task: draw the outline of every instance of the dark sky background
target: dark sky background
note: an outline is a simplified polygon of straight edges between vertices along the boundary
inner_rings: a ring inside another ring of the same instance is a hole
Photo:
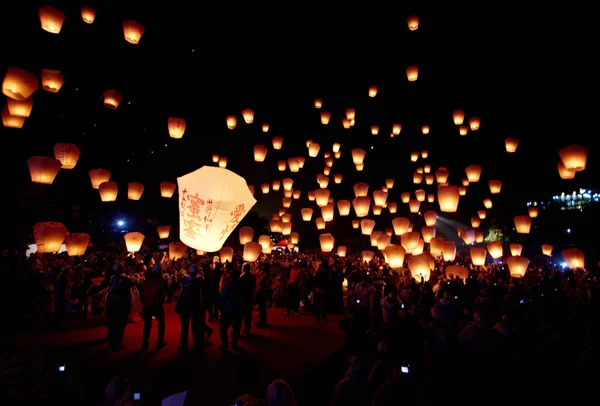
[[[505,186],[494,204],[505,216],[524,213],[526,201],[547,200],[554,194],[599,186],[595,158],[597,74],[589,10],[562,9],[526,10],[507,2],[484,4],[469,2],[404,2],[381,8],[357,9],[350,5],[330,6],[300,3],[268,7],[176,1],[163,2],[105,1],[21,2],[1,6],[3,49],[0,67],[17,66],[39,74],[40,68],[61,69],[66,83],[57,95],[40,90],[34,94],[34,109],[22,130],[0,128],[3,145],[4,196],[10,228],[39,221],[64,220],[73,204],[81,204],[81,211],[98,215],[126,215],[136,220],[159,216],[162,222],[177,221],[177,194],[169,202],[159,197],[159,185],[210,163],[212,153],[228,156],[228,168],[244,177],[257,189],[255,210],[266,217],[280,206],[281,192],[262,196],[259,184],[290,176],[303,197],[291,205],[295,223],[300,225],[299,208],[317,206],[307,201],[306,192],[317,188],[316,175],[324,169],[323,153],[336,141],[342,144],[342,158],[336,161],[331,172],[344,174],[343,184],[329,187],[337,199],[352,199],[355,182],[368,182],[374,191],[390,176],[397,181],[387,201],[400,201],[400,193],[414,190],[412,175],[418,165],[409,162],[410,152],[428,149],[431,167],[447,166],[452,184],[459,184],[467,165],[483,165],[482,183],[471,186],[456,215],[448,216],[464,222],[482,207],[481,200],[488,196],[487,180],[500,178]],[[83,152],[75,169],[61,171],[52,186],[31,184],[26,159],[33,155],[52,156],[55,142],[76,143]],[[560,180],[557,171],[558,149],[576,142],[591,148],[587,169],[571,181]],[[88,170],[101,167],[110,170],[121,187],[117,204],[101,203],[97,190],[91,189]],[[277,160],[307,154],[305,143],[309,138],[322,145],[321,154],[297,174],[277,172]],[[67,16],[59,36],[41,30],[37,10],[44,3],[60,8]],[[482,119],[480,130],[461,137],[451,118],[455,108]],[[138,46],[129,44],[123,39],[122,20],[135,19],[147,28]],[[166,120],[171,116],[186,118],[187,128],[183,139],[169,139]],[[126,98],[115,112],[102,106],[102,90],[117,88]],[[143,182],[146,188],[141,202],[126,201],[126,183],[132,181]],[[368,149],[364,172],[355,171],[350,152],[355,146]],[[329,126],[322,126],[313,100],[319,96],[332,116]],[[356,125],[348,131],[340,124],[346,107],[356,108]],[[253,162],[252,145],[268,145],[267,161],[260,164]],[[94,24],[82,22],[79,9],[85,4],[98,10]],[[506,154],[503,140],[509,136],[521,139],[517,154]],[[407,30],[406,17],[413,13],[420,16],[420,28],[414,32]],[[407,82],[405,68],[416,63],[419,67],[418,82]],[[246,125],[240,114],[247,106],[255,111],[255,124]],[[273,152],[270,139],[277,134],[284,137],[283,150]],[[225,115],[238,115],[238,126],[232,132],[225,127]],[[395,121],[402,124],[402,133],[393,139],[388,136]],[[380,87],[376,98],[367,97],[370,84]],[[368,129],[374,124],[380,125],[380,134],[374,137]],[[430,124],[430,135],[421,135],[420,126]],[[262,122],[270,123],[269,133],[261,133]],[[408,208],[402,205],[398,215],[408,215]]]

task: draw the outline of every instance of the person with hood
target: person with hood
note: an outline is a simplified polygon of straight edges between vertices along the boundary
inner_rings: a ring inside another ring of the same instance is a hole
[[[110,278],[109,287],[106,303],[106,309],[109,345],[112,350],[116,351],[122,348],[122,342],[129,315],[131,304],[131,288],[134,282],[127,276],[125,267],[122,263],[118,262],[113,266],[114,275]]]
[[[205,326],[205,322],[204,318],[205,312],[202,294],[202,283],[203,281],[198,268],[194,263],[189,268],[189,275],[186,275],[181,281],[182,288],[174,311],[179,314],[181,326],[181,341],[178,350],[184,352],[188,350],[189,328],[190,318],[195,348],[202,348],[204,344]]]
[[[144,322],[142,351],[148,350],[153,317],[158,321],[158,334],[157,349],[165,347],[166,343],[164,340],[166,326],[165,325],[165,314],[163,306],[168,289],[168,285],[162,275],[162,266],[156,262],[152,267],[150,272],[147,272],[145,280],[143,281],[139,290],[141,300],[143,307],[143,314]]]

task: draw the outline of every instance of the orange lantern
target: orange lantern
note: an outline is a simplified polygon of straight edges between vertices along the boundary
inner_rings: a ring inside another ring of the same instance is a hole
[[[7,104],[6,108],[10,116],[21,118],[26,118],[30,116],[32,110],[33,104],[33,99],[29,98],[21,101],[13,99],[9,97],[7,100]]]
[[[524,277],[527,271],[529,264],[529,259],[521,256],[513,256],[506,258],[505,262],[508,266],[511,277],[516,278],[520,278]]]
[[[487,198],[483,200],[483,204],[486,209],[491,209],[493,206],[492,200],[488,198]]]
[[[246,227],[241,227],[239,231],[239,239],[240,245],[244,245],[249,242],[252,241],[254,235],[254,231],[252,227]]]
[[[572,248],[570,249],[566,249],[562,250],[561,254],[567,265],[571,269],[577,269],[585,267],[585,257],[584,253],[580,250],[576,248]]]
[[[227,128],[231,130],[235,129],[235,128],[237,124],[237,117],[235,116],[227,116],[226,118],[226,122]]]
[[[368,92],[369,97],[374,98],[377,94],[378,90],[377,86],[370,86]]]
[[[141,249],[142,244],[145,237],[142,233],[138,232],[130,232],[126,234],[125,233],[124,238],[125,242],[127,251],[132,253],[137,252]]]
[[[160,239],[165,239],[169,238],[171,227],[170,225],[165,225],[161,226],[157,226],[157,232]]]
[[[41,76],[42,88],[47,91],[51,93],[57,93],[61,89],[64,84],[64,78],[59,70],[41,69]]]
[[[128,199],[130,200],[134,200],[136,201],[140,199],[143,193],[144,189],[144,185],[140,183],[136,182],[132,182],[128,183]]]
[[[491,257],[495,259],[501,258],[503,253],[502,244],[498,241],[489,241],[487,245],[487,249],[490,254]]]
[[[78,147],[74,144],[62,143],[57,143],[54,147],[54,154],[56,159],[60,161],[63,169],[73,169],[76,165],[78,161],[80,155],[80,151]]]
[[[510,137],[505,140],[505,147],[507,152],[512,153],[516,152],[519,142],[519,140],[515,138]]]
[[[371,126],[371,131],[372,135],[378,135],[379,131],[379,126],[375,125]]]
[[[532,222],[531,218],[527,215],[520,215],[514,217],[514,222],[517,233],[522,234],[529,234],[531,227]]]
[[[112,174],[108,171],[100,168],[96,169],[93,169],[89,171],[90,181],[91,179],[92,187],[95,189],[99,189],[99,185],[104,182],[108,182],[109,181]]]
[[[460,110],[455,110],[453,113],[453,120],[455,125],[462,125],[464,121],[465,115],[464,111]]]
[[[419,201],[415,199],[411,199],[410,201],[409,199],[409,211],[412,213],[419,213],[420,203]]]
[[[572,179],[575,177],[575,172],[576,171],[567,169],[562,162],[563,161],[559,161],[558,166],[558,170],[560,178],[565,180]]]
[[[61,168],[63,164],[58,160],[50,157],[32,156],[27,161],[32,182],[44,184],[52,184],[54,180]]]
[[[321,214],[324,221],[328,222],[333,220],[334,214],[334,206],[333,204],[329,204],[325,206],[321,206]]]
[[[352,228],[354,229],[358,229],[360,226],[360,221],[358,220],[352,220]]]
[[[444,241],[442,247],[442,254],[443,260],[448,262],[450,261],[454,261],[456,256],[456,246],[454,242],[455,241]]]
[[[423,239],[424,243],[430,243],[431,239],[436,237],[436,231],[435,227],[427,226],[422,228],[421,232]]]
[[[432,259],[430,255],[426,254],[422,254],[418,255],[413,255],[408,258],[407,263],[412,276],[416,281],[418,283],[425,282],[429,280],[431,271],[431,267]]]
[[[454,277],[460,279],[467,279],[469,276],[469,270],[463,266],[455,265],[448,265],[445,270],[446,276],[449,278],[453,276]]]
[[[60,33],[62,27],[65,19],[65,14],[61,11],[54,8],[48,5],[47,5],[40,8],[38,12],[42,29],[50,33],[56,34]]]
[[[363,263],[369,263],[374,257],[374,252],[369,250],[363,250],[361,253]]]
[[[166,198],[171,198],[173,195],[176,189],[177,185],[171,182],[166,182],[166,181],[160,183],[160,189],[161,197]]]
[[[407,78],[409,82],[413,82],[417,80],[418,78],[418,66],[416,65],[411,65],[406,68],[406,72]]]
[[[430,126],[428,125],[423,125],[421,128],[421,130],[423,134],[424,135],[428,135],[430,131]]]
[[[412,31],[416,31],[419,27],[419,17],[416,15],[412,14],[407,18],[407,22],[409,30]]]
[[[353,163],[356,165],[362,164],[366,155],[366,151],[360,148],[356,148],[351,151],[352,155]]]
[[[303,221],[310,221],[312,218],[313,213],[313,209],[309,208],[303,208],[302,210],[301,208],[301,213]]]
[[[512,256],[517,256],[521,255],[523,246],[521,244],[515,243],[514,244],[510,244],[509,247]]]
[[[482,170],[482,167],[478,165],[471,165],[467,167],[466,167],[465,171],[467,176],[468,181],[474,183],[474,182],[478,182],[480,178]]]
[[[168,253],[170,261],[176,261],[186,256],[188,249],[186,245],[181,242],[171,242],[168,246],[169,253]]]
[[[252,124],[254,120],[254,111],[251,109],[249,108],[245,108],[247,109],[242,110],[242,116],[244,119],[245,123],[250,124]]]
[[[99,185],[99,192],[102,202],[112,202],[116,201],[117,196],[118,192],[118,184],[115,182],[104,182]]]
[[[254,148],[254,160],[257,162],[262,162],[266,159],[267,151],[268,151],[266,146],[262,145],[255,145]]]
[[[135,21],[131,20],[123,21],[123,25],[124,37],[127,42],[133,44],[138,44],[145,30],[145,28],[139,23]]]
[[[333,250],[335,241],[334,237],[331,234],[328,233],[324,234],[320,234],[319,239],[322,253],[323,252],[330,252]]]
[[[79,256],[84,255],[86,251],[90,241],[90,235],[85,233],[74,233],[64,236],[64,243],[66,247],[67,252],[69,256]]]
[[[499,180],[490,180],[488,183],[491,195],[492,194],[499,194],[501,190],[502,186],[502,182]]]
[[[541,247],[543,255],[550,256],[552,256],[553,247],[552,245],[544,244]]]
[[[392,269],[398,269],[402,268],[404,262],[405,256],[405,250],[401,245],[390,244],[385,247],[384,252],[386,257],[386,261]]]
[[[284,140],[283,137],[278,136],[274,136],[272,140],[272,145],[275,150],[279,150],[283,147],[282,146]]]
[[[371,202],[371,198],[367,196],[361,196],[354,199],[353,198],[352,204],[354,208],[357,217],[362,218],[360,217],[365,217],[368,215],[370,208]]]
[[[263,194],[268,194],[270,189],[270,184],[268,183],[265,183],[261,184],[261,190]]]
[[[264,251],[270,251],[272,246],[272,241],[270,236],[268,235],[262,235],[258,238],[258,242],[261,246],[262,247],[263,253],[268,253]]]
[[[339,200],[337,203],[338,210],[340,216],[347,216],[350,214],[351,206],[351,202],[348,200]]]
[[[425,212],[423,217],[427,226],[435,226],[437,219],[437,214],[436,212],[432,210],[429,210]]]
[[[124,97],[117,90],[113,89],[108,89],[103,92],[103,100],[104,106],[112,110],[116,110],[120,104],[124,99]]]
[[[361,234],[364,235],[371,235],[375,232],[373,230],[376,224],[374,220],[368,219],[364,219],[360,221]]]
[[[327,125],[329,122],[332,114],[326,111],[322,111],[320,114],[320,118],[321,122],[323,125]]]
[[[39,86],[37,77],[35,74],[16,67],[9,67],[3,79],[2,88],[3,94],[10,98],[18,101],[22,101],[30,98],[32,94],[38,90]]]
[[[469,126],[471,130],[472,131],[476,131],[480,128],[480,124],[481,120],[477,117],[473,117],[469,119]]]
[[[221,168],[226,168],[227,166],[227,157],[223,156],[220,156],[218,162],[218,166]]]
[[[315,98],[314,104],[315,108],[319,109],[321,108],[323,103],[322,99],[318,98],[316,100]]]
[[[218,250],[221,263],[225,264],[226,263],[231,263],[233,259],[234,250],[230,247],[222,247],[219,251]]]
[[[92,24],[94,22],[96,15],[96,10],[89,7],[85,6],[81,8],[81,13],[82,19],[83,21],[88,24]]]
[[[436,170],[435,175],[437,183],[442,184],[446,183],[448,179],[449,175],[449,171],[444,167],[441,167]]]
[[[534,206],[530,207],[529,206],[528,211],[529,217],[534,218],[536,218],[538,215],[539,211],[538,207],[532,207]]]
[[[59,252],[67,233],[67,229],[62,223],[56,222],[41,222],[35,224],[33,228],[34,239],[37,246],[37,251],[41,253],[50,253]]]
[[[185,133],[186,127],[186,122],[184,118],[168,117],[168,129],[170,138],[181,139]]]
[[[263,250],[263,246],[259,243],[250,241],[244,245],[243,254],[243,260],[247,262],[255,262],[260,256]]]
[[[462,126],[459,126],[459,135],[462,136],[466,136],[468,133],[469,127],[464,125],[460,125]]]
[[[399,135],[401,131],[402,127],[400,124],[393,124],[392,127],[392,134],[397,135]]]
[[[393,214],[397,212],[397,203],[395,202],[392,202],[388,203],[388,209],[391,214]]]
[[[459,201],[459,192],[458,187],[454,186],[438,186],[438,192],[437,196],[439,207],[442,212],[456,212],[458,207]]]
[[[570,145],[570,146],[563,148],[559,150],[559,155],[562,163],[567,170],[576,171],[574,172],[583,171],[586,167],[588,155],[588,148],[582,146],[576,145]]]
[[[347,251],[347,247],[343,246],[338,246],[337,253],[339,257],[346,257]]]

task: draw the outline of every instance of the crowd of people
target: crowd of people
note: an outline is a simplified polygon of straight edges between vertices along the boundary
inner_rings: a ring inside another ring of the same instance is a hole
[[[173,301],[181,322],[181,338],[177,348],[183,353],[189,350],[190,323],[194,349],[202,350],[206,339],[214,331],[206,321],[218,321],[221,351],[237,350],[237,341],[241,334],[251,334],[254,328],[269,328],[267,308],[271,306],[285,307],[286,314],[292,317],[302,311],[312,311],[316,321],[325,321],[330,313],[346,313],[346,318],[339,326],[347,332],[344,347],[349,359],[349,367],[336,386],[331,388],[331,405],[367,405],[426,404],[447,399],[447,391],[493,390],[499,386],[503,388],[495,397],[509,396],[506,388],[526,381],[530,384],[559,378],[563,382],[597,373],[597,362],[593,356],[596,346],[600,285],[593,271],[559,269],[550,262],[532,263],[524,278],[512,278],[504,264],[496,262],[486,267],[472,267],[468,258],[459,255],[454,263],[468,266],[469,277],[461,278],[445,273],[446,263],[438,260],[428,281],[414,279],[408,269],[390,269],[379,256],[366,264],[357,254],[342,258],[330,255],[284,252],[266,256],[253,263],[243,262],[240,254],[224,262],[216,255],[198,255],[192,251],[186,258],[172,259],[165,252],[147,251],[133,255],[116,251],[90,250],[83,258],[72,258],[64,254],[20,256],[2,255],[5,280],[17,285],[29,297],[21,298],[23,316],[33,323],[52,319],[51,328],[60,329],[66,318],[105,315],[108,328],[107,341],[112,351],[119,351],[128,323],[144,322],[144,332],[140,350],[145,351],[150,347],[153,319],[158,325],[156,349],[166,347],[163,303]],[[271,391],[288,400],[266,401],[269,406],[295,404],[295,397],[285,382],[277,381]],[[236,401],[237,406],[262,404],[260,399],[245,394]],[[259,314],[254,324],[252,311],[256,308]]]

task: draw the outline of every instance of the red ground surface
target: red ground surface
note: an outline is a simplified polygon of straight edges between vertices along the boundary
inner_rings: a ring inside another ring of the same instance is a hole
[[[297,383],[323,360],[340,348],[343,343],[344,333],[338,326],[343,316],[331,316],[329,322],[316,322],[310,313],[302,313],[297,316],[285,316],[283,309],[269,309],[269,329],[254,329],[251,337],[241,337],[240,344],[243,351],[233,351],[224,354],[216,347],[220,346],[217,323],[210,323],[215,332],[203,352],[191,351],[183,356],[177,350],[180,332],[179,319],[173,310],[174,304],[166,304],[167,329],[166,338],[168,346],[158,351],[153,349],[156,343],[157,326],[153,326],[150,351],[140,353],[143,323],[128,324],[123,350],[113,353],[108,351],[106,340],[107,330],[101,318],[66,322],[66,331],[36,333],[30,332],[16,334],[14,343],[22,352],[42,352],[46,359],[58,365],[64,363],[84,386],[89,399],[99,400],[107,382],[117,374],[127,375],[145,400],[144,404],[160,404],[160,398],[188,389],[186,404],[208,405],[212,406],[231,405],[237,396],[244,393],[264,397],[266,387],[274,378],[282,378],[293,384]],[[299,387],[306,385],[299,382]]]

